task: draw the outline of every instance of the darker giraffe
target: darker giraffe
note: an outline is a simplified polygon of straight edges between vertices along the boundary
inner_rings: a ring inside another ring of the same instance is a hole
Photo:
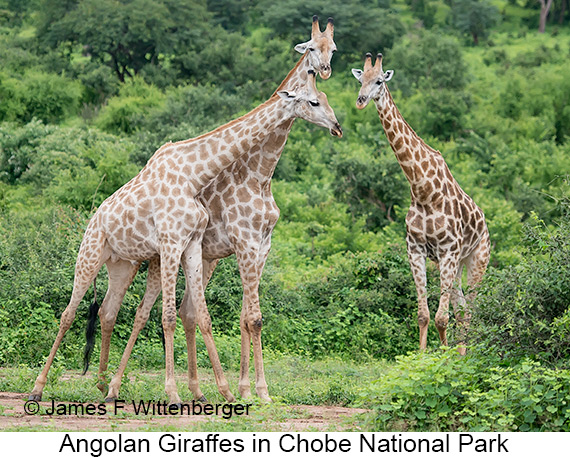
[[[427,257],[438,263],[440,271],[441,293],[439,307],[435,317],[435,323],[443,345],[447,345],[446,331],[449,318],[448,312],[451,299],[460,328],[460,353],[465,354],[464,341],[471,317],[470,306],[474,296],[474,288],[481,280],[488,264],[490,252],[489,236],[483,212],[461,188],[452,175],[440,152],[430,147],[417,135],[403,118],[394,103],[386,84],[393,75],[393,71],[383,72],[382,67],[382,55],[378,54],[376,62],[372,67],[372,55],[367,53],[364,70],[352,69],[353,74],[362,85],[356,104],[358,110],[366,107],[370,100],[374,101],[387,137],[399,163],[411,187],[411,204],[406,217],[408,256],[418,295],[418,320],[420,332],[420,348],[425,350],[427,342],[427,329],[430,318],[427,302],[425,261]],[[467,268],[467,284],[471,291],[466,301],[461,290],[461,279],[464,266]]]

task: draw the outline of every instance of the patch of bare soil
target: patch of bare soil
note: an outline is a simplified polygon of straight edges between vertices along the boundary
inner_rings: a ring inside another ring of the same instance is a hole
[[[51,409],[52,405],[51,401],[39,402],[42,414],[31,414],[25,410],[27,394],[10,392],[0,392],[0,431],[17,428],[23,431],[30,427],[37,431],[39,427],[45,426],[46,430],[55,431],[135,431],[143,426],[147,430],[156,427],[160,428],[167,427],[178,428],[187,430],[195,425],[211,421],[222,420],[221,416],[193,415],[143,415],[132,417],[136,414],[133,405],[125,403],[123,412],[131,413],[127,418],[122,414],[116,415],[111,412],[113,408],[112,403],[105,405],[107,413],[98,415],[98,405],[90,406],[86,403],[82,404],[74,403],[60,403],[56,405],[81,405],[84,412],[89,407],[94,414],[90,415],[85,412],[81,414],[44,414],[44,408]],[[287,419],[275,421],[275,429],[286,431],[325,430],[338,427],[342,430],[344,422],[353,415],[366,412],[364,409],[349,408],[332,406],[284,406]]]

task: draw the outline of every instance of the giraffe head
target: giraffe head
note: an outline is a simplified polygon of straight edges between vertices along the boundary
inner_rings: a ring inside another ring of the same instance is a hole
[[[328,102],[326,95],[322,92],[318,91],[316,87],[316,74],[313,70],[309,70],[305,85],[292,90],[283,90],[276,92],[287,104],[293,118],[301,118],[330,130],[331,135],[341,137],[343,135],[341,127],[337,120],[334,112]]]
[[[383,108],[385,97],[387,90],[386,83],[393,77],[393,71],[391,70],[384,72],[382,68],[382,54],[378,53],[374,67],[372,64],[372,54],[367,52],[363,70],[356,69],[352,69],[353,74],[362,86],[360,90],[356,104],[357,109],[362,109],[366,107],[370,100],[374,100],[378,107]]]
[[[323,79],[328,79],[331,74],[331,67],[330,63],[333,53],[337,49],[333,40],[334,28],[333,19],[329,17],[325,31],[321,32],[316,14],[313,18],[311,38],[309,41],[296,45],[295,50],[302,54],[308,53],[309,62],[315,72],[318,72]]]

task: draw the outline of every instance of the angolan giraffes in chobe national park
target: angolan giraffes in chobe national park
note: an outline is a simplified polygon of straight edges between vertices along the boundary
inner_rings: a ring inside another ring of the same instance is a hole
[[[211,323],[204,298],[202,250],[202,238],[208,222],[208,214],[197,196],[219,173],[243,155],[257,150],[271,138],[275,138],[282,124],[299,117],[329,129],[334,136],[342,134],[337,120],[324,95],[315,90],[314,75],[306,78],[306,83],[293,90],[280,90],[268,100],[247,114],[197,138],[163,145],[136,176],[103,202],[89,222],[80,247],[76,263],[73,291],[70,301],[62,315],[58,333],[42,372],[38,376],[29,398],[33,400],[41,399],[49,370],[64,335],[71,325],[78,305],[102,266],[106,264],[109,276],[109,288],[99,311],[102,331],[102,352],[108,356],[110,337],[121,302],[142,261],[151,259],[151,268],[156,268],[156,280],[160,279],[163,298],[162,319],[165,337],[166,368],[165,389],[170,403],[180,404],[174,376],[173,340],[176,320],[175,287],[180,263],[185,271],[187,293],[191,299],[183,301],[180,314],[189,336],[197,321],[204,338],[219,390],[227,401],[234,401],[220,364],[212,335]],[[188,385],[196,396],[196,391],[191,379]]]
[[[460,332],[459,353],[465,354],[464,341],[471,317],[470,306],[474,297],[476,285],[480,283],[488,264],[490,253],[489,235],[483,212],[463,190],[453,177],[440,152],[427,145],[412,129],[404,119],[397,108],[386,85],[393,75],[393,71],[382,71],[382,54],[378,54],[374,66],[370,52],[366,57],[363,70],[353,68],[352,73],[362,85],[356,103],[357,109],[364,109],[370,101],[374,102],[386,135],[411,188],[411,203],[406,219],[408,256],[418,295],[418,318],[421,350],[425,349],[427,344],[427,331],[430,315],[427,302],[426,281],[426,257],[437,263],[440,271],[441,293],[438,310],[435,316],[435,323],[442,344],[447,345],[446,331],[449,318],[449,301],[453,305]],[[467,284],[470,290],[466,301],[461,288],[462,273],[465,266],[467,270]]]
[[[271,191],[271,180],[293,124],[294,117],[282,121],[258,143],[254,144],[250,150],[218,175],[198,194],[197,198],[208,213],[208,222],[203,239],[202,251],[203,269],[203,284],[205,288],[219,260],[232,254],[236,255],[243,287],[243,301],[240,321],[241,337],[241,365],[238,389],[242,398],[251,397],[249,374],[250,347],[253,346],[256,391],[261,400],[270,401],[267,384],[264,373],[261,339],[262,319],[259,301],[259,283],[270,248],[272,232],[279,217],[279,211]],[[301,110],[308,113],[319,106],[327,110],[328,102],[325,94],[316,90],[315,81],[315,71],[325,80],[331,76],[330,62],[336,46],[333,40],[334,30],[333,20],[329,17],[325,31],[320,31],[318,17],[314,15],[310,40],[294,47],[303,55],[276,90],[275,94],[284,91],[294,91],[300,87],[307,87],[313,94],[313,99],[300,106]],[[160,259],[155,258],[149,266],[146,292],[137,312],[132,333],[125,349],[119,368],[109,385],[107,400],[117,398],[123,374],[137,337],[147,321],[152,307],[160,291],[159,268]],[[195,399],[205,400],[199,386],[197,370],[195,331],[199,316],[180,313],[185,327],[188,350],[189,386]],[[107,368],[109,345],[104,345],[101,353],[99,375],[101,380]],[[187,285],[181,309],[192,309],[192,298]],[[342,136],[341,126],[337,125],[330,130],[334,135]],[[301,114],[301,118],[314,122],[311,118]],[[101,381],[100,387],[103,392],[106,387]]]

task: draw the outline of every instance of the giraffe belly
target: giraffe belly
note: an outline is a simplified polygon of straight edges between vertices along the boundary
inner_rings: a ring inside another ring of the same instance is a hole
[[[218,259],[227,257],[234,253],[234,248],[221,221],[217,221],[219,223],[209,224],[204,234],[202,245],[202,254],[204,259]]]

